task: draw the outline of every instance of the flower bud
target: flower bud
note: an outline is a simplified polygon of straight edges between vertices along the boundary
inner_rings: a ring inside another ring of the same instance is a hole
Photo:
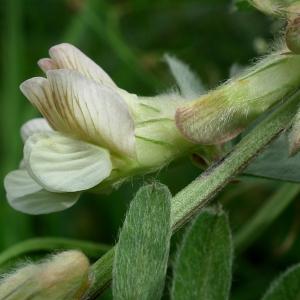
[[[19,269],[3,278],[0,284],[0,299],[20,300],[21,299],[49,300],[78,299],[82,296],[88,286],[88,275],[89,263],[85,255],[78,251],[73,250],[58,254],[43,262],[38,264],[30,264]]]
[[[298,55],[300,52],[300,37],[299,39],[300,31],[300,19],[299,15],[300,11],[300,0],[249,0],[249,2],[258,9],[266,14],[275,15],[286,18],[288,20],[286,29],[286,33],[285,37],[287,48]]]
[[[176,120],[177,126],[180,131],[187,139],[197,143],[206,144],[221,144],[233,138],[243,130],[256,118],[261,114],[290,93],[299,86],[300,82],[299,72],[300,62],[300,56],[286,53],[282,51],[266,58],[239,77],[233,79],[222,86],[194,101],[187,103],[176,110]]]

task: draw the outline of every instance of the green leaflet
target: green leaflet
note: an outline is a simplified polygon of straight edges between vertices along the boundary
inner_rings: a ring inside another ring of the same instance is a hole
[[[203,85],[201,81],[198,77],[189,66],[182,61],[177,58],[177,57],[166,54],[165,53],[164,58],[169,67],[171,72],[175,79],[180,91],[182,95],[186,98],[192,99],[200,96],[198,95],[204,94],[206,90]]]
[[[228,299],[231,283],[232,261],[232,239],[227,217],[224,211],[204,210],[188,229],[184,238],[174,266],[174,276],[172,290],[172,300],[197,300],[201,299],[210,300],[223,300]]]
[[[262,299],[263,300],[299,300],[300,298],[300,264],[299,264],[290,268],[272,283],[270,287]]]
[[[292,157],[289,156],[289,146],[287,134],[283,134],[278,138],[262,153],[251,163],[245,171],[245,174],[274,179],[293,182],[300,182],[300,153]]]
[[[147,299],[151,300],[160,299],[163,289],[167,266],[171,234],[170,216],[171,198],[171,194],[165,186],[157,183],[140,188],[131,204],[122,228],[116,249],[113,270],[113,293],[114,299],[131,300],[140,300]]]

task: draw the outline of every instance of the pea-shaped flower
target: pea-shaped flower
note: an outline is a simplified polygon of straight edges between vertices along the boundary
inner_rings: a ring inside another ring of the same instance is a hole
[[[37,214],[53,212],[65,209],[75,204],[81,193],[86,190],[99,192],[119,186],[121,182],[133,176],[152,172],[159,169],[178,157],[196,152],[209,162],[219,155],[220,145],[234,138],[261,114],[298,88],[300,83],[299,69],[300,63],[300,56],[294,53],[289,53],[287,48],[280,49],[216,89],[204,95],[196,76],[179,61],[171,57],[167,57],[170,68],[177,81],[180,91],[154,97],[141,97],[119,88],[103,70],[74,46],[67,44],[61,44],[50,49],[50,58],[39,60],[39,65],[46,74],[46,78],[38,77],[27,80],[21,86],[21,90],[29,100],[40,112],[44,118],[31,120],[22,127],[21,134],[24,141],[24,157],[19,169],[8,174],[5,179],[5,186],[9,203],[16,209],[26,213]]]
[[[36,77],[23,82],[20,87],[22,92],[44,117],[30,121],[22,127],[21,132],[24,143],[24,158],[19,169],[8,174],[5,180],[8,201],[14,208],[23,212],[35,214],[46,213],[62,210],[71,206],[77,201],[82,191],[93,188],[99,190],[116,186],[129,176],[146,173],[158,168],[180,154],[192,145],[179,134],[174,121],[175,111],[178,103],[185,100],[177,95],[165,97],[163,103],[154,98],[140,98],[119,88],[103,70],[79,50],[70,44],[61,44],[49,49],[50,58],[41,59],[38,64],[45,73],[47,77]]]

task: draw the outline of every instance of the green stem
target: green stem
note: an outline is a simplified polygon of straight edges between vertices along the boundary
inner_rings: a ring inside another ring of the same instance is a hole
[[[87,300],[95,299],[110,285],[112,277],[113,263],[115,248],[114,250],[114,246],[111,250],[106,253],[91,266],[90,274],[91,274],[92,281],[90,286],[84,298],[82,299]]]
[[[17,244],[9,248],[0,254],[0,266],[1,266],[18,257],[27,254],[35,252],[46,251],[61,250],[76,249],[80,250],[84,253],[91,258],[98,258],[102,254],[108,251],[111,247],[107,245],[95,243],[92,242],[73,239],[63,238],[55,238],[48,237],[44,238],[34,238]]]
[[[300,99],[300,91],[296,91],[288,100],[281,104],[255,127],[251,132],[242,139],[228,155],[209,168],[200,176],[180,192],[172,199],[171,220],[173,230],[176,231],[198,213],[200,209],[209,203],[217,193],[225,187],[227,183],[246,167],[252,159],[286,128],[290,125]],[[110,282],[112,275],[113,250],[111,250],[96,262],[91,269],[91,273],[94,279],[84,299],[95,299],[99,294]]]
[[[242,252],[252,243],[263,234],[268,227],[284,210],[295,198],[300,192],[300,185],[292,183],[284,183],[276,192],[254,215],[237,233],[234,238],[235,246],[235,250],[238,252]]]

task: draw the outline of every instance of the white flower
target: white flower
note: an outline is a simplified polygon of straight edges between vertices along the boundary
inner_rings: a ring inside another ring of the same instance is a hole
[[[40,112],[44,118],[32,120],[24,125],[21,131],[24,142],[24,158],[19,169],[8,174],[5,179],[5,186],[9,203],[16,209],[26,213],[39,214],[63,210],[75,204],[82,191],[95,188],[100,190],[119,183],[129,176],[153,171],[194,146],[182,137],[176,127],[174,119],[176,109],[185,99],[176,95],[147,98],[138,97],[119,88],[102,69],[79,50],[70,44],[61,44],[50,48],[50,58],[41,59],[38,63],[47,76],[31,78],[20,85],[21,91]]]
[[[300,83],[299,71],[300,56],[285,52],[287,48],[281,49],[218,88],[202,96],[203,88],[196,76],[181,61],[167,55],[166,59],[179,87],[180,92],[152,97],[139,97],[118,87],[102,69],[79,50],[70,44],[61,44],[50,48],[50,58],[41,59],[38,64],[46,74],[46,78],[38,77],[27,80],[21,86],[21,90],[29,100],[40,112],[44,118],[30,121],[23,126],[21,134],[25,143],[24,150],[24,157],[19,169],[8,174],[5,179],[5,186],[9,203],[16,209],[26,213],[37,214],[63,210],[73,205],[79,198],[81,192],[92,189],[100,192],[108,188],[115,187],[131,176],[152,172],[159,169],[177,157],[197,151],[203,158],[209,161],[220,153],[220,145],[233,138],[242,131],[257,117],[297,88]]]

